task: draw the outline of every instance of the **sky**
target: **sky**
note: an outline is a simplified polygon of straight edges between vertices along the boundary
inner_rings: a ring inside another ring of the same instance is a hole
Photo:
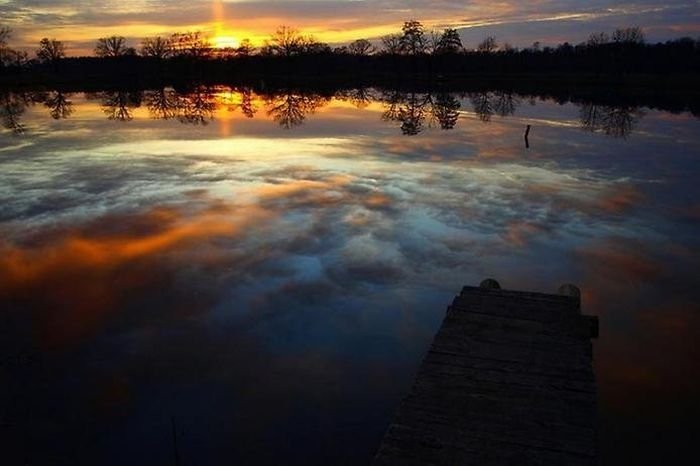
[[[219,45],[234,45],[243,38],[249,38],[259,44],[280,25],[292,26],[325,42],[340,44],[359,38],[376,38],[399,30],[402,22],[408,19],[419,19],[429,28],[455,27],[459,29],[466,46],[473,46],[486,35],[495,35],[500,41],[523,47],[539,41],[543,44],[554,44],[566,41],[576,43],[585,40],[591,32],[610,31],[621,26],[642,26],[651,42],[687,35],[694,37],[700,36],[700,2],[691,0],[660,1],[656,0],[617,1],[611,0],[537,0],[526,2],[503,0],[372,0],[123,0],[118,2],[101,0],[0,0],[0,24],[10,26],[14,32],[12,42],[15,47],[32,49],[43,36],[65,41],[71,55],[88,54],[97,38],[114,34],[127,36],[135,46],[143,37],[188,30],[204,30]]]

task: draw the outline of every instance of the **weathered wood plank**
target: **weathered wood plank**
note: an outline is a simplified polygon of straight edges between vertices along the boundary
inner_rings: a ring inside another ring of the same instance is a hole
[[[446,317],[421,366],[411,391],[402,402],[375,458],[376,465],[461,464],[487,465],[506,464],[543,465],[547,464],[578,465],[596,464],[596,393],[590,337],[597,337],[597,319],[581,315],[578,295],[566,296],[483,288],[465,287],[449,308]],[[486,285],[494,287],[493,280]]]

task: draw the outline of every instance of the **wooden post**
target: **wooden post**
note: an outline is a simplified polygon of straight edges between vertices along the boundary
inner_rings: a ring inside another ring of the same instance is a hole
[[[524,137],[526,146],[526,149],[529,149],[530,145],[529,144],[529,134],[531,129],[531,125],[528,124],[526,130]]]

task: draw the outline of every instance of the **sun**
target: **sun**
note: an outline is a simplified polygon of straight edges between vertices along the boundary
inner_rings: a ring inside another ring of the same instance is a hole
[[[221,35],[217,35],[211,39],[212,46],[215,48],[234,48],[240,46],[240,41],[236,38],[232,36]]]

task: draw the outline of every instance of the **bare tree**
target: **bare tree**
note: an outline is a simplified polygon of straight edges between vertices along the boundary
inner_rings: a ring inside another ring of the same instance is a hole
[[[42,38],[39,44],[39,48],[36,52],[37,58],[44,63],[55,63],[65,57],[65,47],[63,43],[54,39]]]
[[[212,47],[208,38],[203,35],[200,31],[193,31],[195,32],[176,33],[171,36],[170,40],[173,52],[174,55],[191,58],[209,58],[212,54]]]
[[[498,47],[495,36],[487,36],[483,41],[478,44],[477,50],[482,53],[491,53],[495,51]]]
[[[639,27],[630,27],[626,28],[619,28],[614,31],[612,38],[613,41],[617,43],[630,44],[643,44],[645,41],[645,36],[643,30]]]
[[[142,41],[140,52],[142,56],[160,59],[169,58],[173,53],[172,43],[170,39],[159,36],[151,38],[146,38]]]
[[[280,26],[270,38],[267,44],[271,53],[275,55],[290,56],[298,54],[302,51],[304,43],[304,39],[297,29],[286,26]]]
[[[441,34],[438,30],[431,30],[426,37],[426,52],[432,54],[436,54],[438,53]]]
[[[0,27],[0,48],[3,48],[7,46],[7,42],[11,36],[12,32],[11,28],[5,26],[1,26],[3,27]]]
[[[382,43],[384,48],[384,52],[391,55],[395,55],[401,53],[401,35],[397,34],[389,34],[381,38]]]
[[[376,48],[369,40],[365,39],[359,39],[352,42],[348,45],[348,50],[351,54],[359,56],[365,56],[373,54],[376,50]]]
[[[586,43],[587,47],[595,47],[603,45],[609,43],[610,39],[607,33],[603,32],[599,32],[597,33],[592,33],[589,37]]]
[[[8,27],[2,26],[4,27],[0,27],[0,67],[10,65],[12,64],[15,52],[15,51],[8,47],[8,41],[12,34],[12,30]]]
[[[122,36],[110,36],[112,37],[100,38],[98,41],[94,51],[96,56],[104,58],[111,57],[120,57],[126,55],[128,51],[128,48],[126,44],[126,38]]]

